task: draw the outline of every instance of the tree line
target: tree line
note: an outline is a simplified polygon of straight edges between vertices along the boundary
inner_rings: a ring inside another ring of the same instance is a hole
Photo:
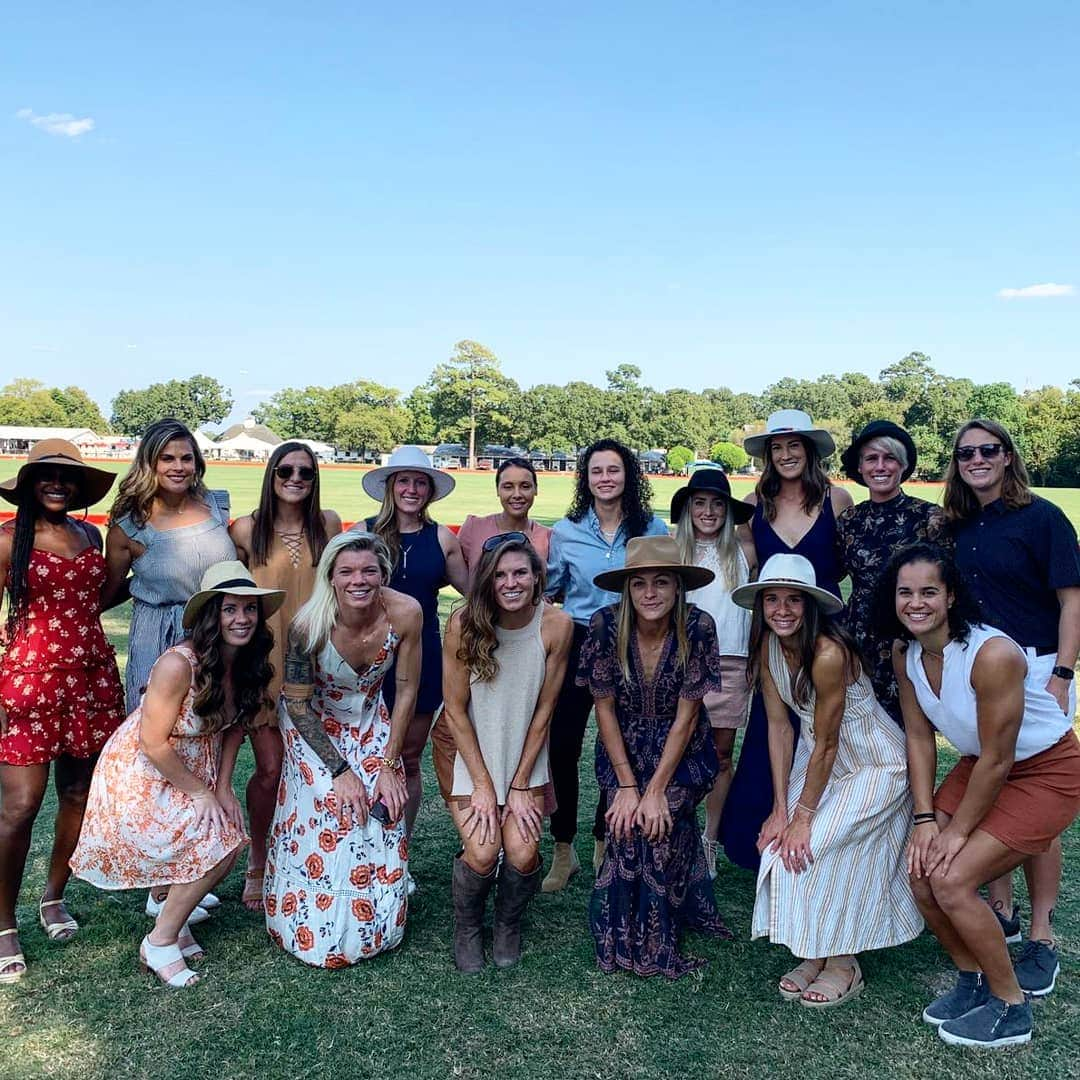
[[[280,390],[253,410],[253,416],[283,437],[315,438],[347,451],[385,451],[402,442],[518,445],[531,449],[572,452],[602,435],[616,438],[637,449],[664,448],[675,471],[691,459],[709,457],[734,470],[747,461],[741,445],[747,435],[762,430],[766,415],[780,408],[803,408],[842,445],[871,419],[891,419],[909,430],[919,450],[919,478],[940,479],[948,462],[954,430],[976,415],[1002,422],[1015,436],[1037,485],[1080,486],[1080,379],[1064,389],[1050,385],[1018,394],[1008,382],[980,383],[939,373],[928,356],[915,351],[883,369],[876,379],[857,371],[802,381],[785,376],[757,395],[724,388],[657,390],[644,384],[640,368],[624,363],[606,372],[603,387],[584,381],[523,387],[503,372],[497,357],[480,343],[465,340],[409,394],[366,378],[330,387],[314,385]],[[155,419],[171,414],[191,426],[219,425],[232,408],[232,394],[215,378],[200,375],[118,393],[108,425],[89,396],[79,387],[49,388],[31,379],[19,379],[0,390],[0,423],[81,426],[138,435]]]

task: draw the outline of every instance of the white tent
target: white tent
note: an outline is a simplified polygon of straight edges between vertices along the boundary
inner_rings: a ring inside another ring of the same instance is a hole
[[[217,444],[204,432],[200,429],[195,429],[193,432],[194,439],[200,451],[205,453],[216,448]]]
[[[213,451],[222,457],[231,457],[235,458],[265,460],[269,457],[274,447],[262,440],[241,432],[231,438],[212,444]]]

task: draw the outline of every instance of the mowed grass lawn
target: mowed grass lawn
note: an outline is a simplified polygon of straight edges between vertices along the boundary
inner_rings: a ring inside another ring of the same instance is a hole
[[[919,1018],[922,1006],[947,983],[947,962],[930,935],[897,949],[862,956],[868,991],[839,1011],[814,1011],[780,1000],[774,984],[792,962],[786,949],[748,940],[754,876],[724,863],[715,885],[718,905],[738,937],[729,943],[688,936],[686,950],[709,958],[706,969],[674,983],[597,972],[586,922],[592,841],[586,828],[577,843],[583,869],[563,894],[536,897],[527,920],[523,961],[516,969],[460,977],[452,967],[450,875],[457,837],[436,794],[426,758],[427,796],[414,839],[411,864],[420,887],[410,906],[407,936],[398,951],[344,971],[310,970],[272,946],[260,919],[240,907],[241,871],[234,872],[221,889],[225,908],[196,933],[208,951],[198,988],[173,994],[136,968],[137,943],[148,927],[141,893],[104,894],[75,881],[68,902],[84,929],[67,945],[51,945],[37,925],[35,905],[44,879],[54,805],[51,798],[38,821],[19,910],[21,937],[31,970],[18,987],[0,989],[0,1077],[118,1077],[389,1078],[542,1076],[611,1078],[792,1076],[804,1080],[844,1077],[1066,1077],[1076,1075],[1076,1036],[1080,1014],[1080,835],[1074,826],[1065,837],[1065,877],[1057,920],[1063,973],[1051,1000],[1036,1007],[1036,1038],[1029,1048],[1001,1054],[965,1053],[946,1047]],[[437,508],[440,520],[452,523],[494,509],[491,475],[461,475],[457,492]],[[358,469],[324,469],[324,502],[353,521],[374,509],[360,490]],[[256,501],[261,469],[212,465],[208,481],[233,492],[233,513],[244,513]],[[549,522],[564,513],[570,494],[570,477],[542,477],[536,516]],[[589,822],[596,792],[591,765],[591,731],[582,763],[582,820]],[[106,626],[123,662],[126,647],[127,609],[109,614]],[[1079,522],[1080,493],[1046,492]],[[656,507],[665,509],[678,480],[655,480]],[[238,791],[251,771],[246,745],[238,767]],[[942,754],[942,772],[955,759]]]

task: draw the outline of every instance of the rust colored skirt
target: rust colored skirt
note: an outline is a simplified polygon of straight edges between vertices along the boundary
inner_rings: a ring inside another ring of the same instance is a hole
[[[1014,763],[993,805],[977,826],[1011,849],[1027,854],[1036,854],[1046,851],[1053,840],[1067,828],[1080,812],[1080,745],[1074,732],[1070,731],[1051,747],[1023,761]],[[951,816],[955,814],[964,795],[977,758],[965,755],[948,775],[936,793],[934,801],[935,808]]]

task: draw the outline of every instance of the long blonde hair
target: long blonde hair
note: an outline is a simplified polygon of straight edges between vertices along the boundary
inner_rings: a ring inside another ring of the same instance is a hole
[[[739,542],[736,536],[734,518],[730,507],[725,500],[726,513],[724,522],[714,542],[716,548],[720,571],[720,582],[729,592],[744,582],[740,579],[739,550]],[[677,523],[675,537],[680,549],[683,561],[688,565],[696,565],[696,541],[691,512],[692,494]]]
[[[109,525],[115,524],[129,514],[137,527],[143,527],[150,515],[154,499],[159,491],[156,470],[159,457],[168,443],[177,439],[185,439],[191,446],[195,463],[195,473],[189,490],[191,495],[208,502],[209,494],[203,480],[206,469],[205,460],[190,430],[178,420],[166,417],[151,424],[141,438],[132,465],[121,482],[109,516]]]
[[[395,473],[387,478],[381,507],[371,523],[369,532],[381,538],[387,548],[392,568],[396,568],[401,554],[400,532],[398,527],[396,506],[394,502],[392,486]],[[434,495],[434,485],[429,476],[429,497],[419,515],[422,526],[430,525],[432,521],[427,509]],[[399,471],[410,471],[403,469]]]
[[[631,636],[636,632],[636,614],[630,594],[630,574],[623,581],[617,621],[616,642],[616,653],[625,680],[629,682],[632,678],[630,659]],[[689,658],[690,646],[687,631],[688,606],[686,600],[684,583],[681,576],[672,571],[676,584],[677,593],[675,605],[670,615],[675,632],[677,645],[676,662],[678,670],[684,670]]]
[[[383,586],[388,582],[392,571],[392,566],[385,542],[379,537],[367,532],[351,530],[336,535],[328,542],[321,555],[315,575],[315,581],[311,597],[298,611],[291,624],[291,631],[298,636],[306,653],[317,654],[326,646],[340,614],[332,579],[337,559],[344,551],[372,552],[378,560]]]

